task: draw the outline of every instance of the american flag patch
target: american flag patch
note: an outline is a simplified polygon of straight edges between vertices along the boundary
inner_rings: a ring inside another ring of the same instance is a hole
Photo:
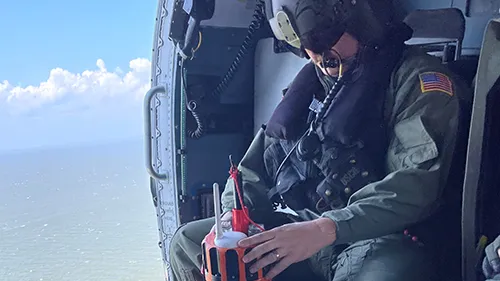
[[[437,72],[426,72],[419,75],[422,93],[433,91],[443,92],[451,96],[453,95],[452,83],[447,75]]]

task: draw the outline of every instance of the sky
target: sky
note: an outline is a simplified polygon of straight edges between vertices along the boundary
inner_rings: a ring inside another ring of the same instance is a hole
[[[143,131],[142,98],[150,86],[151,61],[157,0],[133,0],[111,1],[96,0],[76,1],[48,0],[42,1],[28,0],[24,1],[2,1],[0,12],[0,151],[6,151],[48,146],[56,146],[81,143],[98,143],[141,137]]]

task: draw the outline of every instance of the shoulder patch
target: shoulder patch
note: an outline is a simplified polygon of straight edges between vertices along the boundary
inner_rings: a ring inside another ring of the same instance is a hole
[[[426,72],[419,74],[419,76],[421,89],[422,93],[434,91],[443,92],[453,97],[453,90],[452,83],[448,76],[442,73],[438,72]]]

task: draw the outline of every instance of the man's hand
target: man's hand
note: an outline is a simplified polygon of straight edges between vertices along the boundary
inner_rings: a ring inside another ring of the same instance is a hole
[[[254,247],[248,254],[243,257],[243,262],[247,263],[257,259],[254,265],[249,268],[254,273],[268,265],[275,263],[266,276],[267,279],[272,279],[292,264],[302,261],[310,257],[323,248],[333,243],[336,239],[336,229],[335,224],[330,218],[322,218],[311,221],[294,223],[287,224],[255,235],[241,240],[238,244],[242,248]]]
[[[483,262],[483,269],[484,273],[487,278],[492,278],[496,275],[500,275],[500,236],[495,239],[494,242],[487,246],[485,250],[486,256]]]

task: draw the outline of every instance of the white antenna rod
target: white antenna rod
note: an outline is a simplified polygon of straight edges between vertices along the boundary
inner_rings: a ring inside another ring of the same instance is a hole
[[[222,238],[223,234],[221,223],[220,199],[219,188],[219,187],[218,183],[214,183],[213,186],[214,205],[215,215],[216,228],[215,231],[216,239],[218,239]]]

